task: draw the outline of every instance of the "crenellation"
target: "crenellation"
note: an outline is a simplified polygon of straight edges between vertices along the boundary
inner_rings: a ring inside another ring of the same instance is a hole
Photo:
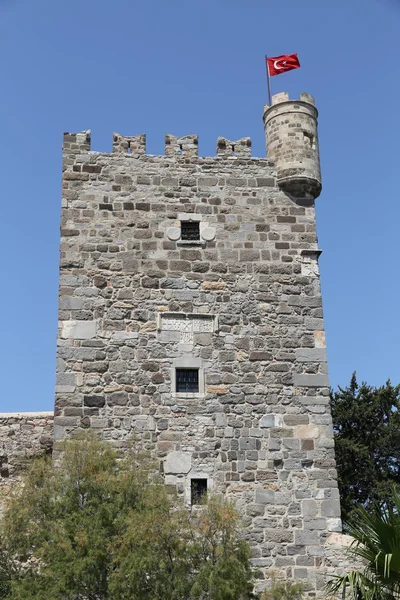
[[[274,94],[272,97],[272,105],[274,105],[289,101],[289,96],[288,92],[279,92],[281,93]]]
[[[64,154],[85,152],[89,152],[91,148],[91,130],[87,130],[77,133],[64,133],[63,142],[63,152]]]
[[[165,157],[171,157],[176,158],[180,157],[188,159],[193,158],[198,156],[198,135],[190,135],[184,136],[179,138],[170,134],[166,134],[165,139]]]
[[[113,133],[113,145],[112,152],[118,154],[127,154],[132,156],[132,158],[139,158],[146,154],[146,134],[140,134],[133,136],[123,136],[117,133]]]
[[[223,137],[219,137],[217,141],[217,147],[216,152],[218,157],[223,158],[229,158],[233,157],[244,158],[251,158],[251,146],[252,148],[251,139],[248,137],[242,138],[238,140],[234,141],[229,140]]]

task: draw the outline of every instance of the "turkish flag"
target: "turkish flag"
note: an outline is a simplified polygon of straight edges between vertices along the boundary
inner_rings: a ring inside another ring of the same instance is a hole
[[[300,65],[297,54],[290,55],[283,55],[271,58],[266,58],[268,70],[270,76],[274,76],[300,67]]]

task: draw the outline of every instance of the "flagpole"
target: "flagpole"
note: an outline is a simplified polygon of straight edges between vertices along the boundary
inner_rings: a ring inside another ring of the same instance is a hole
[[[267,78],[268,92],[268,96],[269,106],[273,105],[272,104],[271,94],[270,77],[268,63],[268,58],[266,54],[265,57],[266,66]]]

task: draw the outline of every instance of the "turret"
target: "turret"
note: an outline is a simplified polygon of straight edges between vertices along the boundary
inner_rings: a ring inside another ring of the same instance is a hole
[[[322,187],[321,180],[317,123],[318,112],[315,106],[313,97],[306,93],[302,93],[299,100],[290,100],[287,91],[272,96],[272,106],[265,105],[263,117],[268,157],[275,163],[279,188],[297,198],[308,199],[314,199],[319,196]]]

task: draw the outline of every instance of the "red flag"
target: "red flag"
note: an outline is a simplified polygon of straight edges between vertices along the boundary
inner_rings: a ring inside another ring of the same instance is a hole
[[[266,58],[268,68],[270,76],[275,76],[290,70],[295,69],[300,67],[300,65],[297,54],[293,54],[291,55],[283,55],[275,57],[270,58]]]

